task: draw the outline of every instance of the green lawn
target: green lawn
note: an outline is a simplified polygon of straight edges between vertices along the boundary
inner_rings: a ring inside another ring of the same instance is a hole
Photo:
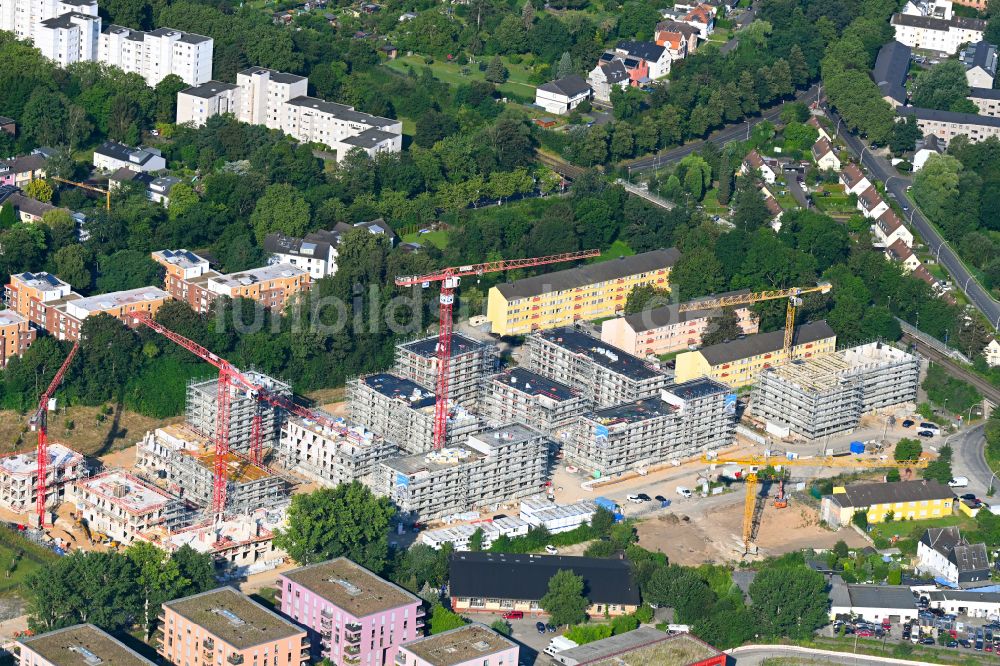
[[[591,263],[596,263],[616,259],[621,257],[634,255],[635,253],[628,245],[628,244],[621,240],[616,240],[608,250],[602,252],[600,256],[591,260]]]
[[[717,187],[707,191],[700,204],[703,208],[705,213],[710,216],[717,215],[727,219],[730,214],[728,206],[719,203],[717,197]]]
[[[0,571],[4,571],[5,577],[0,577],[0,595],[16,592],[24,587],[24,582],[30,575],[59,558],[56,554],[47,548],[26,540],[18,534],[5,528],[0,528]],[[17,563],[9,577],[5,574],[10,568],[16,553],[21,553]]]
[[[909,538],[913,534],[922,533],[926,528],[957,526],[964,530],[973,530],[977,527],[974,520],[963,514],[956,514],[949,516],[920,520],[895,521],[874,525],[870,533],[873,538],[879,536],[889,540],[894,536],[901,538]]]
[[[437,230],[422,234],[418,232],[413,232],[402,237],[402,242],[411,243],[430,244],[442,250],[446,248],[448,244],[448,232],[444,230]]]
[[[418,72],[424,67],[429,67],[436,78],[454,87],[475,80],[484,80],[484,73],[479,71],[478,66],[474,64],[469,64],[464,66],[435,59],[432,64],[426,65],[422,56],[402,56],[386,62],[386,66],[403,73],[407,73],[408,67],[413,67]],[[506,62],[509,73],[508,81],[496,87],[503,93],[511,94],[523,97],[535,98],[535,85],[528,82],[528,70],[524,67]],[[462,74],[463,68],[468,70],[468,74]]]

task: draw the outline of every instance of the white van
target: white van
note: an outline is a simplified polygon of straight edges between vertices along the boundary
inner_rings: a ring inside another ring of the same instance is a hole
[[[544,653],[554,657],[557,653],[579,646],[576,642],[562,636],[557,636],[550,640],[549,645],[545,648]]]
[[[684,498],[692,498],[692,491],[684,486],[677,486],[674,491],[680,496]]]

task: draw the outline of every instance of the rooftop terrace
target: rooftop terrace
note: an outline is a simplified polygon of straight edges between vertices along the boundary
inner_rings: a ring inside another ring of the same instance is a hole
[[[216,276],[211,282],[230,289],[244,287],[259,283],[273,280],[291,278],[308,274],[306,271],[289,264],[278,264],[265,266],[231,274]]]
[[[38,463],[37,451],[31,451],[13,455],[0,459],[0,467],[6,474],[15,475],[37,475]],[[50,443],[47,448],[48,454],[48,469],[52,469],[62,467],[71,463],[76,463],[82,460],[82,455],[58,443]]]
[[[143,287],[136,289],[114,292],[76,299],[69,307],[74,311],[69,313],[85,317],[89,315],[132,305],[170,299],[169,294],[160,288],[154,287]]]

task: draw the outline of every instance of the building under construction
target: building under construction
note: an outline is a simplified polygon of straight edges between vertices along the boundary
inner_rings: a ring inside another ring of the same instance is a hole
[[[483,379],[496,372],[500,353],[495,345],[474,340],[455,332],[451,337],[451,356],[449,366],[449,399],[456,404],[471,409],[477,406]],[[436,387],[438,372],[438,336],[433,336],[397,345],[393,373],[425,387]]]
[[[562,327],[531,334],[527,339],[526,348],[527,356],[526,367],[539,374],[577,389],[591,406],[609,407],[657,396],[669,379],[657,368],[643,360],[609,345],[572,327]]]
[[[511,423],[470,436],[463,444],[437,451],[391,459],[380,463],[375,489],[390,498],[408,519],[421,521],[478,508],[494,508],[505,502],[543,492],[551,473],[550,452],[553,442],[541,432],[519,424]]]
[[[856,428],[863,415],[916,402],[920,368],[920,358],[883,343],[874,342],[768,368],[762,372],[753,391],[751,406],[754,417],[764,422],[769,432],[779,435],[794,433],[806,439],[815,439]]]
[[[492,423],[521,423],[558,438],[567,433],[578,416],[589,406],[581,392],[567,385],[521,367],[515,367],[490,378],[484,389],[482,401],[482,415]]]
[[[736,397],[724,384],[705,378],[663,388],[659,396],[596,410],[579,417],[573,435],[563,446],[566,461],[581,468],[596,478],[617,475],[674,460],[679,461],[692,456],[728,446],[734,441]]]
[[[244,452],[249,450],[254,415],[261,409],[261,440],[263,448],[276,448],[279,439],[283,410],[261,403],[241,387],[231,386],[229,444],[231,449]],[[218,401],[218,379],[190,382],[187,388],[186,407],[186,421],[190,426],[210,439],[215,439],[216,413]],[[289,397],[293,394],[289,385],[258,372],[249,371],[244,373],[251,381],[275,394]]]
[[[208,507],[212,503],[215,456],[215,445],[188,425],[171,425],[147,433],[137,446],[136,470],[175,495],[200,507]],[[284,479],[249,461],[246,457],[231,452],[226,455],[227,477],[227,511],[237,514],[247,514],[258,508],[270,509],[285,507],[289,502],[290,484]]]
[[[354,379],[347,384],[349,411],[352,422],[365,427],[387,440],[396,444],[406,453],[422,453],[433,449],[433,435],[435,396],[433,392],[409,379],[390,373],[378,373]],[[459,404],[452,403],[448,418],[446,445],[463,442],[468,435],[474,434],[484,427],[480,419]]]
[[[182,547],[187,546],[200,553],[210,553],[216,561],[216,565],[227,575],[243,576],[272,569],[282,563],[287,555],[273,544],[274,530],[284,522],[284,512],[259,509],[250,514],[230,517],[218,522],[213,518],[157,536],[152,542],[170,553]]]
[[[110,471],[93,477],[80,479],[73,483],[67,497],[73,502],[92,534],[102,533],[123,544],[127,545],[137,540],[152,541],[154,532],[170,531],[188,523],[193,515],[192,508],[176,496],[161,489],[131,474],[120,471]]]
[[[284,467],[300,472],[324,485],[335,485],[369,478],[380,461],[399,455],[399,449],[396,444],[363,427],[349,426],[343,419],[339,420],[347,432],[338,432],[316,421],[291,414],[283,423],[277,454]],[[323,412],[317,412],[332,422],[339,419]]]
[[[33,510],[36,504],[38,477],[38,462],[37,451],[32,451],[11,455],[0,459],[0,506],[17,513]],[[46,507],[55,507],[65,499],[67,486],[87,473],[84,456],[60,444],[51,443],[47,445],[48,461],[46,472]]]

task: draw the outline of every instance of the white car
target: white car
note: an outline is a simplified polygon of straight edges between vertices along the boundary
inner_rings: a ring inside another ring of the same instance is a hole
[[[546,545],[545,548],[545,552],[550,555],[557,555],[558,551],[554,546],[550,545]]]
[[[681,486],[677,486],[675,491],[678,495],[684,498],[692,498],[692,491],[688,488]]]
[[[969,482],[967,477],[962,476],[958,476],[948,481],[948,486],[954,488],[962,488],[967,486]]]
[[[637,495],[628,495],[626,499],[630,502],[633,503],[638,504],[642,504],[643,500]]]

